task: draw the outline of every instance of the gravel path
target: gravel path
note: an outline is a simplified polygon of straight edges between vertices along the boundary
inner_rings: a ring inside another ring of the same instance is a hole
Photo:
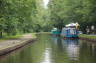
[[[5,40],[1,42],[0,43],[0,50],[5,49],[10,47],[14,47],[15,46],[23,43],[31,39],[32,39],[32,34],[30,33],[31,34],[26,34],[21,37],[22,38],[16,39]]]

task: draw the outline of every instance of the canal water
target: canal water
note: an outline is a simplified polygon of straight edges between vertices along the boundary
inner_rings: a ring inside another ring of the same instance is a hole
[[[0,57],[0,63],[96,63],[96,44],[89,42],[84,41],[75,39],[73,40],[67,39],[63,39],[59,37],[54,37],[50,35],[46,34],[39,34],[38,36],[37,34],[38,40],[35,42],[30,44],[25,47],[11,53],[7,55]]]

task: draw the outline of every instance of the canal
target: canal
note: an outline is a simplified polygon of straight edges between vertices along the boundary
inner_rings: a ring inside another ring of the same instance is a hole
[[[0,57],[0,63],[96,63],[96,44],[93,43],[93,45],[91,42],[87,42],[83,40],[76,40],[78,39],[73,40],[67,39],[65,40],[59,37],[54,37],[50,35],[46,34],[39,34],[38,36],[37,34],[38,40],[36,42],[32,43],[31,43],[28,45],[22,48],[7,55]]]

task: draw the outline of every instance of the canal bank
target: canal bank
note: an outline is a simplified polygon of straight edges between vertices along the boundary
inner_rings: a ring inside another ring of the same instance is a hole
[[[90,35],[83,34],[79,35],[79,38],[83,40],[94,42],[96,42],[96,35]]]
[[[31,34],[27,34],[21,35],[23,36],[17,39],[14,39],[4,40],[0,42],[0,56],[4,55],[15,50],[20,48],[31,42],[35,41],[36,39],[36,38],[35,34],[29,33]]]

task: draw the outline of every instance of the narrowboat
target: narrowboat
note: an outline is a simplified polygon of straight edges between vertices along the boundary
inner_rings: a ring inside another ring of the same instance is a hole
[[[69,38],[78,38],[78,28],[79,24],[77,23],[73,23],[66,25],[62,30],[61,35],[62,37]]]

